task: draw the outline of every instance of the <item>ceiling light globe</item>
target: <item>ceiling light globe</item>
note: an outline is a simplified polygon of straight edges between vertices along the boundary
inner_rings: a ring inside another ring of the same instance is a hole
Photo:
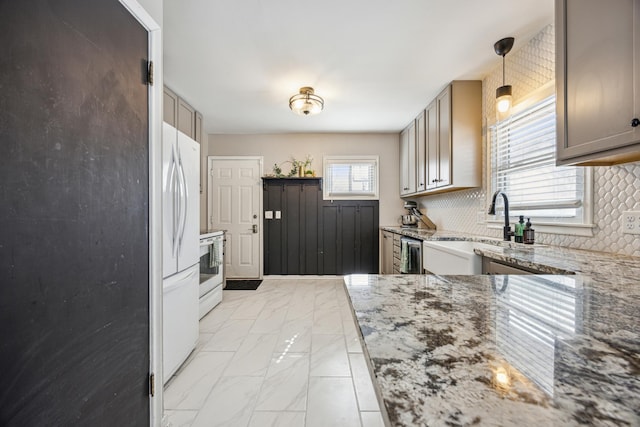
[[[496,91],[496,108],[499,113],[504,113],[508,111],[511,107],[512,103],[512,87],[509,85],[499,87]]]
[[[319,96],[314,94],[313,88],[307,87],[300,88],[300,93],[295,95],[290,98],[289,103],[290,109],[297,114],[306,116],[316,114],[323,110],[324,100]]]

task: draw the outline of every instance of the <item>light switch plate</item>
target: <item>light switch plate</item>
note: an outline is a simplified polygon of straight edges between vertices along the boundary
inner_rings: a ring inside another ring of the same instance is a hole
[[[273,211],[265,211],[265,219],[273,219]]]
[[[281,219],[281,211],[275,211],[275,219]]]
[[[640,234],[640,211],[624,211],[622,215],[622,221],[621,219],[622,229],[622,234]]]

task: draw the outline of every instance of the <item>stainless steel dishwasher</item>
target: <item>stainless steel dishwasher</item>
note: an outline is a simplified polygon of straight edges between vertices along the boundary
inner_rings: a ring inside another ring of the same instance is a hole
[[[401,255],[400,272],[403,274],[423,274],[422,257],[422,241],[408,237],[401,237]]]

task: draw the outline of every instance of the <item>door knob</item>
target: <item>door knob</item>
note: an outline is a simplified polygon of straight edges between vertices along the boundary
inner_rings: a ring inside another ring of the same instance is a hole
[[[255,234],[259,233],[258,232],[258,228],[257,224],[253,224],[252,228],[252,232]]]
[[[640,119],[636,118],[633,118],[631,122],[631,126],[634,127],[638,127],[640,124]]]

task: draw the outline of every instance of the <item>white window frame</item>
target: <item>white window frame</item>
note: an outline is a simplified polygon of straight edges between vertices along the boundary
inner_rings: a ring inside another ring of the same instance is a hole
[[[324,155],[323,159],[323,200],[379,200],[379,156],[375,155]],[[367,194],[349,193],[332,193],[331,188],[330,175],[328,172],[328,166],[337,163],[353,164],[362,163],[373,164],[375,167],[373,188],[372,192]]]
[[[554,234],[573,235],[579,236],[592,237],[594,228],[593,219],[593,172],[591,167],[584,167],[584,182],[582,206],[583,213],[581,222],[546,221],[541,217],[536,219],[535,215],[531,215],[532,228],[539,232]],[[509,116],[522,112],[555,93],[555,83],[553,80],[517,103],[509,112]],[[491,201],[491,197],[498,188],[493,188],[491,137],[491,130],[499,120],[494,119],[486,125],[486,157],[487,207]],[[486,224],[489,229],[501,229],[504,225],[504,218],[501,200],[497,204],[497,210],[501,211],[501,215],[487,216]],[[509,222],[513,226],[518,221],[518,217],[510,214]],[[499,119],[504,120],[507,116]]]

